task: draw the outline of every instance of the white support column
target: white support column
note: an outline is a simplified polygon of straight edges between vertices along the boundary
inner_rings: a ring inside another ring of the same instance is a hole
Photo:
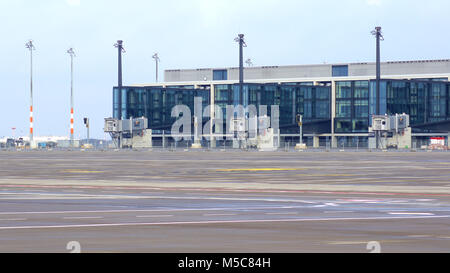
[[[313,148],[318,148],[320,147],[319,140],[319,136],[313,136]]]

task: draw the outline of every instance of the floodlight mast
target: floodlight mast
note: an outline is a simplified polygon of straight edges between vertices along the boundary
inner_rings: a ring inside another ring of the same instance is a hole
[[[155,60],[156,66],[156,82],[158,82],[158,64],[160,60],[159,55],[158,57],[158,53],[156,53],[151,57]]]
[[[122,119],[122,53],[125,53],[125,49],[123,47],[123,42],[122,40],[118,40],[116,44],[114,44],[114,48],[115,46],[118,50],[118,118],[119,120]]]
[[[120,120],[122,119],[122,53],[125,53],[125,49],[123,47],[123,42],[122,40],[118,40],[116,44],[113,45],[118,49],[118,114],[117,119]],[[121,135],[118,139],[118,147],[120,150],[121,146]]]
[[[74,51],[73,48],[69,48],[67,51],[67,52],[70,56],[71,60],[71,85],[70,102],[71,106],[70,113],[70,143],[71,147],[74,147],[74,108],[73,89],[73,57],[75,57],[76,56]]]
[[[25,47],[29,49],[30,53],[30,149],[31,147],[31,143],[33,140],[33,78],[32,74],[33,70],[33,50],[35,50],[35,48],[32,40],[29,40],[25,45]]]
[[[238,34],[238,38],[237,36],[234,40],[239,43],[239,83],[240,103],[238,104],[243,104],[243,79],[244,75],[243,60],[243,47],[247,47],[247,46],[244,40],[244,34]]]
[[[381,27],[378,26],[370,33],[376,37],[376,94],[377,98],[376,105],[376,114],[380,116],[380,98],[379,100],[380,92],[380,75],[381,77],[380,68],[380,41],[384,40],[384,38],[381,31]]]
[[[375,115],[380,115],[380,80],[381,76],[380,67],[380,40],[383,42],[384,38],[381,31],[381,28],[382,27],[378,26],[370,33],[376,37],[376,111]],[[378,150],[379,144],[379,132],[377,132],[376,137],[376,147]]]

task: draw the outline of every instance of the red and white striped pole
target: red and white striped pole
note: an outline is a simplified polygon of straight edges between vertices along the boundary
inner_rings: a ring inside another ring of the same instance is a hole
[[[73,101],[73,58],[75,55],[73,48],[70,48],[70,49],[66,51],[68,52],[71,58],[71,101],[70,120],[70,144],[72,148],[74,145],[74,110]]]
[[[74,113],[73,108],[71,108],[71,112],[70,125],[70,133],[71,145],[73,145],[74,128]]]
[[[30,110],[30,142],[33,141],[33,106],[31,103]]]
[[[33,60],[33,55],[32,53],[35,48],[31,39],[26,44],[25,46],[30,50],[30,148],[32,147],[33,135],[33,80],[32,76]]]

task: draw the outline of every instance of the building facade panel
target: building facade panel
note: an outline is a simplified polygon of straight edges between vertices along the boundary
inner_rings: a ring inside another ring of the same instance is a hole
[[[366,62],[364,63],[349,63],[327,64],[301,65],[275,66],[244,67],[244,78],[249,80],[266,79],[314,78],[327,77],[358,76],[371,76],[375,75],[375,62]],[[381,74],[386,76],[391,75],[405,75],[405,79],[412,77],[407,75],[450,74],[450,60],[442,60],[403,61],[385,62],[381,62]],[[167,70],[164,72],[166,82],[195,81],[213,80],[213,70],[227,70],[227,79],[232,80],[239,80],[239,71],[238,67],[232,67],[230,68],[221,68],[189,69]],[[344,69],[346,73],[341,72],[337,74],[333,72],[333,67]]]

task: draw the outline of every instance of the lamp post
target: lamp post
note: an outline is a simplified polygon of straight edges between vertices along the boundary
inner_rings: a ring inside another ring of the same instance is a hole
[[[240,104],[244,105],[243,104],[243,84],[244,78],[243,80],[244,75],[243,58],[243,47],[247,47],[247,46],[244,40],[244,34],[238,34],[238,38],[237,36],[234,40],[239,43],[239,84],[240,100]]]
[[[155,60],[156,66],[156,82],[158,82],[158,64],[160,60],[159,55],[158,57],[158,53],[156,53],[151,57]]]
[[[70,103],[70,108],[71,106],[70,113],[70,144],[73,149],[74,145],[74,109],[73,90],[73,57],[75,57],[75,53],[72,47],[67,50],[67,52],[70,56],[71,60],[71,84]]]
[[[118,49],[118,114],[117,119],[120,120],[122,119],[122,53],[125,53],[125,49],[123,47],[123,42],[122,40],[118,40],[116,44],[113,45]],[[121,139],[122,133],[120,133],[120,135],[118,139],[118,144],[119,150],[121,147]]]
[[[380,40],[383,42],[384,38],[381,31],[381,27],[378,26],[370,33],[376,37],[376,111],[375,115],[380,115],[380,80],[381,76],[380,67]],[[379,132],[377,132],[376,137],[376,147],[378,150],[379,144]]]
[[[30,40],[24,45],[29,49],[30,53],[30,149],[32,144],[33,138],[33,74],[33,50],[35,50],[35,48],[32,40]]]
[[[116,44],[113,45],[118,49],[118,96],[118,119],[121,120],[122,118],[122,53],[125,53],[125,49],[123,47],[123,42],[122,40],[118,40]]]

